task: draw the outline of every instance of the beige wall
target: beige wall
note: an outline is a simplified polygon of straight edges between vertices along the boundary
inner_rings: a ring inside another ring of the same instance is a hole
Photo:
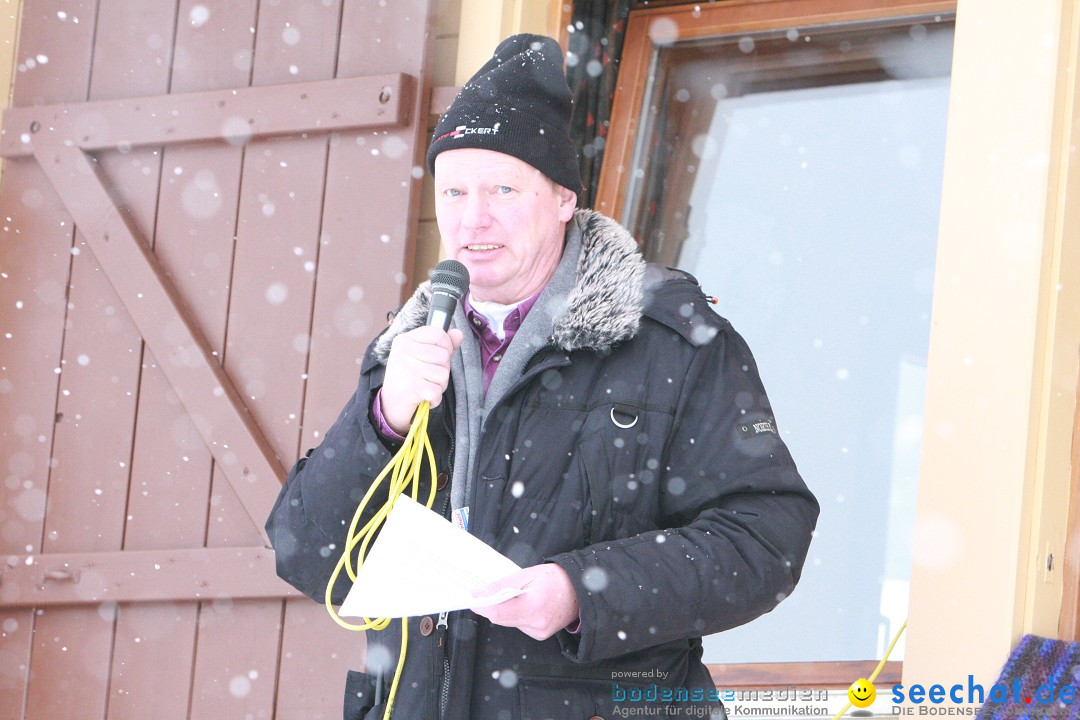
[[[435,11],[435,33],[430,66],[432,70],[432,86],[452,86],[457,85],[455,71],[458,62],[459,32],[463,0],[438,0]],[[413,269],[413,278],[417,283],[426,278],[429,271],[440,260],[441,249],[435,215],[432,179],[426,168],[421,191],[418,232]],[[429,120],[429,131],[433,129],[438,116],[431,116]]]
[[[1079,201],[1076,118],[1077,4],[1074,0],[1049,0],[1022,6],[1003,1],[961,0],[958,8],[929,362],[924,445],[918,504],[905,682],[942,683],[964,680],[969,673],[986,686],[992,684],[1012,647],[1024,632],[1055,636],[1061,601],[1061,572],[1068,493],[1069,462],[1080,344],[1080,286],[1075,209]],[[1059,559],[1052,571],[1045,570],[1049,552]]]
[[[515,33],[526,32],[558,36],[558,19],[562,4],[559,0],[461,0],[463,18],[469,19],[461,24],[461,42],[457,65],[457,84],[462,84],[481,66],[487,61],[498,42]]]

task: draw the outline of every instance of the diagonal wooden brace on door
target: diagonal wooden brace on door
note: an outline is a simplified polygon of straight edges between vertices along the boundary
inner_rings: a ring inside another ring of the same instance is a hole
[[[285,472],[245,405],[153,253],[114,204],[95,160],[78,148],[39,146],[34,154],[74,221],[144,341],[158,359],[158,364],[255,525],[259,528],[271,509]]]
[[[7,156],[33,155],[51,182],[163,372],[267,547],[270,543],[263,528],[286,472],[149,246],[115,204],[95,158],[87,151],[185,142],[216,141],[244,142],[259,137],[405,125],[415,90],[410,77],[394,75],[108,101],[13,109],[5,112],[0,154]]]

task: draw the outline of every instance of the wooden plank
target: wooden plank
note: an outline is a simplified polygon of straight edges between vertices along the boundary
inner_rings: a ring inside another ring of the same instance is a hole
[[[325,720],[341,718],[346,669],[362,669],[364,665],[366,642],[365,634],[347,631],[332,622],[323,606],[303,597],[286,600],[276,713],[276,720]]]
[[[239,199],[234,267],[224,364],[279,456],[291,462],[296,454],[308,343],[307,338],[318,250],[319,218],[325,167],[326,137],[302,139],[257,140],[246,149],[243,167],[243,194]],[[275,6],[260,9],[252,81],[270,84],[293,78],[302,83],[321,81],[333,76],[340,5],[333,3],[317,7]],[[209,545],[250,544],[249,528],[232,520],[238,513],[228,488],[214,489],[215,498],[208,538]]]
[[[173,53],[171,93],[199,92],[220,89],[244,89],[250,82],[255,35],[254,31],[258,2],[254,0],[181,0],[178,11],[179,22]]]
[[[253,138],[363,128],[397,127],[406,123],[415,90],[411,79],[397,72],[373,76],[170,95],[159,95],[95,102],[12,108],[5,111],[0,139],[0,156],[15,157],[32,155],[43,146],[72,144],[79,149],[94,151],[178,143],[221,141],[242,144]]]
[[[198,604],[193,602],[140,603],[115,606],[111,604],[102,607],[116,607],[116,621],[114,627],[114,644],[109,685],[108,720],[152,718],[156,720],[181,720],[186,717],[190,692],[190,679],[195,637],[194,626]]]
[[[35,624],[29,687],[25,715],[25,720],[51,720],[76,716],[90,720],[104,717],[109,665],[107,658],[111,647],[114,612],[112,606],[102,606],[89,612],[84,607],[58,607],[35,610]]]
[[[219,361],[223,352],[243,147],[221,143],[174,145],[163,148],[162,171],[158,191],[158,215],[153,252]],[[203,548],[205,541],[214,460],[149,347],[144,354],[124,550],[167,550]],[[183,597],[162,601],[121,603],[118,609],[110,685],[109,717],[186,720],[189,711],[200,603]],[[179,7],[169,92],[185,93],[246,86],[249,80],[256,0],[183,0]],[[192,587],[202,583],[194,563],[188,570]],[[237,582],[250,574],[244,567],[235,570]],[[214,563],[212,552],[205,560]]]
[[[32,553],[40,550],[50,470],[60,366],[73,225],[35,162],[13,160],[5,164],[0,210],[3,220],[0,247],[0,308],[4,318],[4,358],[0,368],[0,417],[6,422],[0,437],[0,455],[8,460],[10,480],[1,487],[4,532],[0,535],[0,552]],[[89,74],[95,3],[89,0],[66,2],[38,2],[22,11],[23,42],[18,45],[23,58],[35,58],[35,68],[26,66],[16,74],[12,104],[54,103],[85,98]],[[3,614],[3,640],[0,644],[0,718],[26,718],[32,631],[37,619],[30,609],[8,611]],[[56,13],[61,9],[91,22],[82,26],[62,23]],[[38,64],[39,55],[54,64]]]
[[[215,364],[220,364],[224,353],[227,311],[233,270],[234,238],[244,148],[228,146],[171,146],[164,149],[163,178],[159,192],[159,219],[153,253],[208,345]],[[191,442],[199,433],[169,384],[155,381],[165,375],[152,351],[144,365],[144,393],[153,404],[141,410],[134,465],[141,489],[131,494],[129,503],[136,511],[129,522],[127,547],[200,547],[205,545],[213,456],[203,442]],[[257,7],[255,0],[241,2],[185,0],[177,14],[186,19],[177,30],[173,87],[188,91],[247,83],[250,71],[250,58]],[[228,64],[220,63],[221,56],[241,59]]]
[[[29,160],[5,162],[0,211],[0,311],[4,315],[3,361],[0,365],[0,418],[4,418],[4,432],[0,432],[0,456],[7,458],[8,480],[1,488],[4,533],[0,534],[0,552],[39,552],[42,539],[50,470],[63,332],[74,227],[37,164]],[[86,98],[92,49],[95,2],[89,0],[38,2],[22,9],[19,50],[23,68],[13,79],[12,105],[77,101]],[[0,661],[0,717],[26,718],[33,631],[37,619],[30,608],[5,612]],[[57,14],[62,11],[83,19],[83,24],[63,22]],[[27,66],[25,58],[34,58],[34,67]]]
[[[45,524],[44,552],[118,551],[122,546],[143,341],[79,229],[72,265],[54,453],[56,461]],[[61,704],[89,719],[106,717],[115,610],[100,612],[96,606],[44,612],[36,626],[36,647],[30,665],[29,715]],[[148,17],[173,16],[176,0],[114,0],[99,4],[95,24],[94,66],[91,75],[90,98],[102,100],[122,95],[159,93],[167,88],[167,58],[158,47],[130,41],[131,28],[147,22]],[[127,224],[145,237],[151,234],[158,196],[154,189],[159,173],[160,155],[149,148],[120,153],[112,152],[99,159],[99,171],[108,176],[113,187],[112,198]],[[69,638],[67,649],[50,639]],[[58,693],[53,686],[58,680],[64,691]]]
[[[102,270],[98,257],[90,251],[80,217],[72,213],[77,229],[69,288],[54,448],[55,467],[51,477],[43,552],[116,551],[122,548],[142,346],[140,335]],[[36,624],[27,712],[30,717],[56,717],[54,710],[62,707],[89,720],[106,716],[115,608],[80,607],[43,611]],[[163,1],[171,12],[174,0],[153,0],[144,4],[126,0],[100,4],[94,22],[94,56],[88,97],[106,100],[124,94],[158,93],[167,87],[167,69],[154,47],[127,41],[128,27],[145,12],[160,13]],[[157,178],[159,159],[152,151],[140,150],[100,159],[99,172],[111,174],[115,189],[112,200],[125,223],[144,235],[152,230],[156,196],[148,177]],[[136,57],[146,65],[134,71],[127,64]]]
[[[195,418],[198,430],[237,492],[252,523],[261,525],[274,501],[285,472],[266,443],[229,378],[213,356],[204,337],[180,303],[173,288],[153,254],[113,206],[98,167],[78,148],[40,148],[38,159],[85,235],[88,244],[144,339],[158,358],[168,358],[161,366],[186,409]]]
[[[29,679],[30,651],[32,647],[34,610],[27,608],[8,608],[0,612],[0,710],[5,718],[24,718],[24,700]]]
[[[245,150],[224,363],[266,433],[269,442],[282,458],[294,458],[297,453],[312,300],[328,137],[320,135],[307,138],[256,140]],[[205,606],[201,612],[191,711],[191,718],[270,717],[275,713],[283,608],[281,601],[235,601],[224,613],[215,605]],[[252,73],[253,85],[321,81],[333,78],[341,9],[339,2],[260,4]],[[208,546],[230,546],[257,542],[228,484],[221,482],[220,471],[215,473]]]
[[[424,151],[426,147],[429,92],[421,87],[411,113],[413,126],[376,132],[342,132],[331,137],[318,260],[307,384],[304,403],[302,448],[316,444],[354,390],[364,345],[385,323],[385,309],[396,307],[411,279]],[[344,631],[326,620],[320,607],[297,600],[285,604],[277,707],[280,720],[340,716],[345,670],[363,668],[365,648],[362,636]],[[380,3],[375,0],[348,0],[343,9],[337,77],[401,70],[414,77],[428,78],[433,3],[423,0]]]
[[[279,638],[281,632],[280,601],[240,600],[225,600],[205,604],[199,616],[199,634],[196,669],[193,681],[190,718],[194,720],[219,720],[223,718],[274,718],[273,701]],[[277,614],[262,609],[277,609]]]
[[[426,143],[427,102],[431,93],[424,88],[417,96],[414,116],[422,120],[408,128],[375,132],[338,133],[331,140],[316,296],[301,449],[317,445],[356,386],[360,359],[367,343],[386,323],[386,312],[396,308],[411,289],[416,225]],[[350,2],[345,5],[338,75],[383,72],[392,67],[425,79],[431,18],[427,0],[411,0],[382,5],[375,2]],[[380,53],[369,52],[372,47],[380,47]]]
[[[23,553],[40,551],[46,507],[57,396],[64,321],[66,313],[66,292],[74,228],[61,203],[49,187],[47,179],[34,162],[13,159],[6,162],[0,209],[3,230],[0,243],[0,307],[3,313],[3,361],[0,365],[0,418],[4,419],[4,432],[0,432],[0,456],[7,458],[7,482],[1,486],[4,531],[0,536],[0,553]],[[0,717],[23,717],[34,615],[28,610],[4,615],[17,628],[0,643],[4,658],[0,675]]]
[[[83,227],[79,227],[73,257],[57,419],[56,461],[43,551],[118,550],[122,547],[133,430],[143,341],[125,309],[133,300],[116,294]],[[95,166],[101,176],[108,175],[111,188],[109,209],[123,217],[123,224],[141,237],[152,237],[156,199],[155,182],[159,172],[159,153],[149,150],[103,156]],[[100,9],[96,41],[102,48],[120,44],[132,17],[155,5],[172,8],[173,0],[157,0],[153,3],[119,0]],[[130,80],[125,69],[104,58],[100,53],[90,94],[110,94]],[[163,87],[168,79],[160,69],[156,84]],[[77,226],[83,225],[84,217],[74,216]],[[147,62],[156,54],[147,47]]]
[[[38,169],[7,163],[4,180],[4,224],[15,232],[5,238],[2,271],[18,284],[36,275],[40,286],[29,288],[10,287],[24,305],[12,320],[18,326],[36,316],[42,324],[11,336],[19,350],[5,354],[4,377],[17,382],[6,398],[18,403],[12,416],[0,409],[1,416],[17,418],[15,436],[4,434],[16,441],[23,439],[34,446],[13,452],[25,474],[20,487],[5,486],[16,493],[7,507],[16,524],[13,535],[4,534],[8,541],[25,541],[19,552],[40,551],[54,461],[56,405],[59,391],[64,320],[68,308],[73,224]],[[94,2],[41,2],[23,10],[22,28],[28,41],[18,43],[24,70],[15,77],[13,104],[79,101],[87,97],[95,15]],[[40,642],[45,636],[59,637],[65,626],[29,612],[19,627],[31,632],[13,637],[23,654],[16,679],[23,688],[1,694],[6,717],[34,718],[64,716],[70,697],[59,683],[51,698],[36,689],[42,682],[59,681],[73,656],[59,657],[56,667],[43,663]],[[83,19],[83,26],[59,20],[61,9]],[[50,297],[51,313],[39,301]],[[93,652],[95,644],[91,641],[85,648]],[[33,68],[24,58],[34,58]]]
[[[249,547],[134,550],[103,552],[70,552],[39,555],[9,555],[0,571],[0,608],[87,605],[105,603],[212,600],[229,597],[242,598],[269,598],[302,597],[298,592],[276,577],[274,551],[258,546]]]
[[[24,69],[16,73],[12,96],[12,107],[20,107],[82,101],[86,100],[93,54],[93,34],[97,4],[96,0],[40,0],[22,4],[17,60]],[[25,61],[30,58],[36,60],[32,68]],[[47,60],[43,63],[39,60],[43,57]]]
[[[279,140],[254,142],[245,155],[243,190],[239,210],[233,279],[224,364],[278,457],[293,459],[297,453],[311,311],[319,246],[320,218],[326,158],[327,139],[323,136],[304,140]]]
[[[54,449],[55,466],[50,481],[44,552],[107,551],[121,548],[141,347],[139,335],[113,292],[79,230],[74,248],[82,251],[73,258],[62,367]],[[36,619],[28,717],[57,717],[58,708],[82,707],[87,718],[103,718],[105,713],[109,659],[112,645],[112,614],[104,621],[92,610],[85,609],[45,613]]]

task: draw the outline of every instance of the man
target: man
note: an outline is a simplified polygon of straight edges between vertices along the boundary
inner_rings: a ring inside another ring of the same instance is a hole
[[[499,605],[410,620],[409,643],[393,716],[403,718],[611,718],[631,713],[683,718],[723,713],[701,655],[701,635],[740,625],[769,610],[791,592],[799,576],[819,509],[779,437],[750,351],[727,322],[713,313],[692,277],[645,263],[633,238],[613,220],[575,207],[581,183],[568,130],[571,103],[558,46],[551,38],[525,35],[508,38],[459,94],[436,128],[427,158],[435,179],[437,217],[446,255],[467,265],[472,285],[448,332],[425,325],[431,290],[424,282],[365,354],[358,390],[319,446],[297,463],[267,524],[282,577],[320,601],[357,502],[399,445],[420,402],[432,404],[429,431],[440,476],[434,508],[525,568],[496,584],[525,590]],[[350,673],[346,691],[346,718],[376,717],[397,663],[400,632],[394,626],[368,636],[368,673]],[[339,603],[348,589],[342,581],[334,594]]]

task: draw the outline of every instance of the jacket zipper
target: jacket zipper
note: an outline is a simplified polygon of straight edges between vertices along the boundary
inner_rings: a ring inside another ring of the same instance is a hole
[[[448,612],[442,611],[436,624],[436,646],[442,650],[442,675],[439,699],[439,717],[445,717],[448,703],[449,693],[450,665],[447,646]],[[455,447],[455,438],[449,424],[448,414],[444,408],[443,419],[443,425],[450,440],[449,457],[449,463],[452,474]],[[440,515],[446,517],[450,506],[451,488],[446,489]],[[448,482],[452,483],[452,479]]]
[[[448,453],[449,463],[452,469],[455,455],[455,446],[456,442],[455,438],[455,434],[452,428],[450,427],[449,414],[450,407],[445,407],[442,414],[443,425],[450,442],[449,452]],[[453,409],[456,414],[456,407]]]
[[[449,469],[448,478],[448,487],[444,497],[444,501],[440,513],[443,517],[449,519],[448,513],[452,489],[455,448],[456,441],[448,419],[449,413],[445,411],[450,408],[444,408],[442,415],[444,429],[449,439],[448,463]]]
[[[440,711],[440,717],[445,717],[449,696],[450,662],[448,656],[448,649],[446,646],[446,639],[448,624],[447,620],[448,616],[448,612],[444,611],[439,613],[439,618],[436,625],[437,641],[436,639],[437,647],[442,648],[442,677],[439,701]]]
[[[439,717],[445,717],[449,700],[450,666],[447,643],[448,617],[448,612],[442,611],[436,624],[436,647],[442,650],[442,670],[441,687],[439,701]],[[450,439],[449,455],[452,468],[456,440],[454,434],[449,425],[448,413],[443,412],[443,424]],[[526,370],[507,394],[507,397],[513,394],[524,380],[531,375],[527,366]],[[441,514],[445,517],[450,504],[450,492],[446,492]],[[549,344],[533,355],[534,359],[543,351],[553,346]]]

